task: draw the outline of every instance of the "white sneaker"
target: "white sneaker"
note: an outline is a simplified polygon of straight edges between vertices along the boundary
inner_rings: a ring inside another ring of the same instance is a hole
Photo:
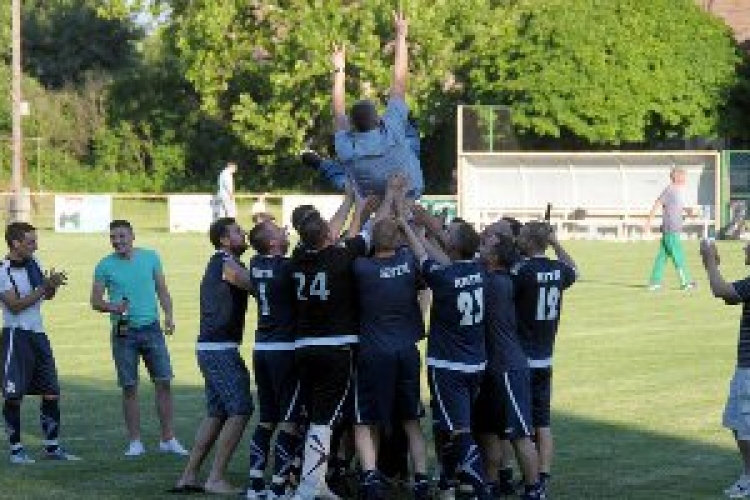
[[[257,491],[251,488],[247,488],[246,494],[245,498],[249,500],[262,500],[266,498],[267,498],[265,490],[259,491]]]
[[[724,491],[726,496],[731,499],[735,499],[750,498],[750,477],[743,475],[733,484]]]
[[[168,441],[161,441],[159,444],[159,451],[163,453],[171,453],[176,455],[185,456],[189,456],[189,451],[184,448],[177,439],[173,437],[173,438]]]
[[[130,442],[128,448],[125,452],[125,456],[132,457],[140,456],[145,454],[146,452],[145,448],[143,444],[140,440],[135,440]]]
[[[11,453],[10,458],[10,462],[13,464],[19,464],[19,465],[35,463],[35,460],[30,457],[23,448]]]

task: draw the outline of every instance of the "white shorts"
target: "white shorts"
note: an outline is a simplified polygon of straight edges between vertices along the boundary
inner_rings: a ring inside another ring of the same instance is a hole
[[[745,441],[750,441],[750,369],[744,368],[737,368],[730,383],[730,388],[729,395],[723,415],[723,425],[736,433],[737,439]]]

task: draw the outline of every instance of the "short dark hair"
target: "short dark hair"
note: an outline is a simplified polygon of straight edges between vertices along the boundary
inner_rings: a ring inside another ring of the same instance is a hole
[[[34,226],[26,222],[13,222],[7,225],[5,233],[5,239],[7,244],[10,249],[14,241],[20,242],[25,238],[26,233],[31,232],[37,230]]]
[[[354,104],[351,109],[350,114],[352,125],[355,131],[360,132],[365,132],[374,129],[378,126],[379,119],[377,109],[372,101],[368,100],[361,100]]]
[[[296,207],[293,211],[291,217],[291,222],[292,226],[295,230],[299,232],[300,227],[309,214],[317,212],[317,209],[312,205],[308,204],[304,204]]]
[[[455,239],[452,239],[451,244],[458,253],[460,259],[465,260],[474,258],[480,244],[480,237],[472,225],[464,221],[460,222],[456,224],[455,221],[452,221],[456,228]]]
[[[248,237],[250,245],[255,251],[256,253],[264,255],[270,251],[270,247],[271,233],[268,221],[261,221],[254,226],[250,231]]]
[[[549,245],[549,239],[552,228],[548,223],[539,221],[529,221],[524,226],[524,236],[521,240],[521,250],[533,252],[545,252]]]
[[[399,243],[400,229],[395,219],[391,217],[376,220],[372,226],[371,232],[372,246],[375,251],[386,251],[395,249]]]
[[[496,261],[498,265],[508,268],[520,260],[520,254],[516,246],[515,241],[512,237],[502,234],[497,234],[495,243],[490,248],[490,254]]]
[[[236,223],[235,219],[232,217],[222,217],[212,223],[209,229],[209,237],[211,242],[215,249],[219,249],[222,245],[220,239],[228,235],[228,228]]]
[[[318,212],[314,212],[309,214],[301,224],[298,230],[301,243],[308,248],[315,249],[319,248],[327,236],[330,229],[327,223]]]
[[[115,219],[110,222],[109,226],[109,230],[111,231],[118,228],[124,228],[128,229],[132,234],[133,228],[131,224],[128,220],[122,219]]]
[[[521,228],[523,224],[517,219],[513,217],[509,216],[505,216],[500,219],[507,222],[510,226],[511,231],[514,237],[517,237],[520,233]]]

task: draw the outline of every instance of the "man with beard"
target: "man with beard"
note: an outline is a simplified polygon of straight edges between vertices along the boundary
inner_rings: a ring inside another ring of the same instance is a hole
[[[239,258],[247,248],[245,233],[232,217],[219,218],[210,228],[209,234],[211,242],[217,250],[210,259],[202,280],[200,290],[200,331],[196,347],[198,363],[205,382],[207,413],[196,434],[195,443],[184,471],[173,491],[179,492],[204,491],[219,494],[240,493],[226,481],[225,474],[229,461],[240,440],[253,409],[249,372],[239,352],[239,346],[242,342],[248,297],[247,290],[251,287]],[[213,464],[203,489],[197,483],[198,470],[215,443],[216,449]]]

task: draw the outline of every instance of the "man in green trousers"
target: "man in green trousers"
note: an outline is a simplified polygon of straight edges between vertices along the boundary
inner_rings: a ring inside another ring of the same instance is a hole
[[[668,259],[671,259],[677,271],[680,281],[681,290],[689,290],[695,287],[695,283],[691,279],[685,263],[685,257],[680,237],[683,227],[683,216],[686,211],[684,192],[686,177],[685,169],[679,168],[673,168],[670,173],[671,184],[667,186],[656,200],[645,224],[645,234],[650,231],[652,220],[660,206],[662,210],[662,218],[661,235],[659,250],[654,263],[649,282],[648,289],[653,291],[660,290],[665,267]]]

